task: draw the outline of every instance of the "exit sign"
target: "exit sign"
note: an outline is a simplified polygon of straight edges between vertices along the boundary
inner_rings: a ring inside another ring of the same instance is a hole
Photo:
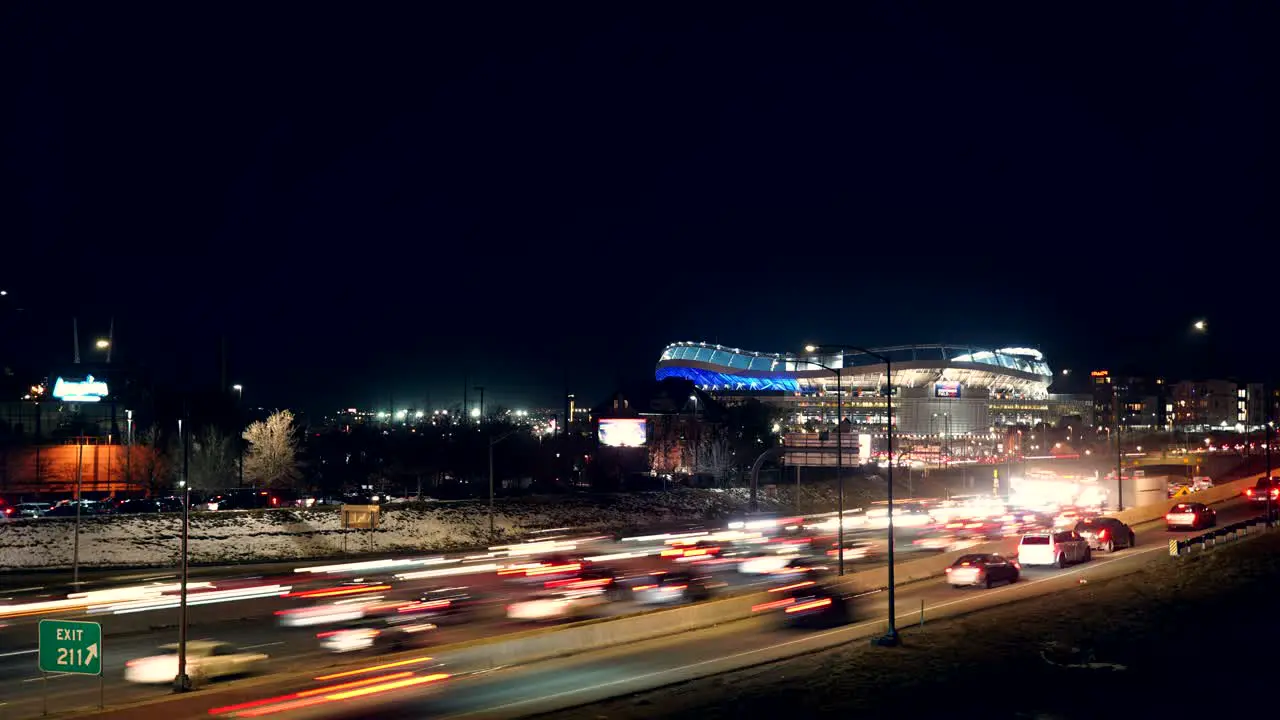
[[[59,620],[40,620],[38,634],[38,664],[40,671],[48,673],[69,673],[91,675],[102,675],[102,642],[101,625],[97,623]]]

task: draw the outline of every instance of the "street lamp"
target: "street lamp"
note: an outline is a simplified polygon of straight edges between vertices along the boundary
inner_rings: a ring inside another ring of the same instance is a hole
[[[821,368],[833,373],[836,377],[837,387],[836,449],[837,459],[836,471],[838,490],[837,558],[838,564],[838,576],[844,576],[844,487],[842,475],[842,391],[841,370],[812,360],[802,361]],[[805,351],[814,352],[818,349],[812,345],[807,345]],[[890,460],[892,463],[892,452],[890,452]]]
[[[107,350],[110,346],[110,341],[106,339],[97,339],[95,343],[95,347],[100,350]]]
[[[830,345],[825,347],[840,349],[842,356],[846,350],[870,356],[884,363],[886,375],[886,433],[889,463],[887,477],[888,529],[887,574],[888,625],[885,635],[873,638],[873,644],[885,647],[894,647],[902,644],[896,626],[895,553],[894,508],[893,504],[894,492],[893,470],[894,468],[892,394],[893,396],[892,367],[890,359],[885,355],[853,345]],[[822,346],[806,346],[808,351],[813,352]],[[841,501],[843,498],[843,486],[841,482]],[[843,528],[843,515],[839,526]],[[840,551],[842,556],[844,550],[842,545]],[[838,383],[841,375],[837,372]],[[838,431],[841,425],[837,424]]]
[[[1205,320],[1198,320],[1193,323],[1193,327],[1196,331],[1201,332],[1205,332],[1207,329],[1207,324]]]

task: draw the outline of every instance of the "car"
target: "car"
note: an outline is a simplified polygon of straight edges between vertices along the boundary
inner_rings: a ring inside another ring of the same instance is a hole
[[[776,598],[753,606],[753,612],[778,611],[783,624],[791,627],[802,628],[827,627],[846,624],[853,620],[852,596],[814,580],[803,580],[769,590]]]
[[[1069,564],[1085,562],[1091,559],[1091,550],[1087,541],[1072,530],[1056,530],[1058,531],[1026,533],[1020,538],[1017,561],[1021,566],[1041,565],[1045,566],[1056,565],[1060,568],[1065,568]]]
[[[422,617],[395,617],[366,619],[349,622],[338,628],[317,633],[321,647],[329,652],[342,653],[367,650],[387,652],[420,647],[428,644],[438,626]]]
[[[527,599],[511,603],[507,607],[507,617],[512,620],[530,622],[583,619],[592,616],[598,608],[608,602],[608,597],[601,587],[582,590],[545,590],[534,593]]]
[[[653,575],[647,580],[632,586],[633,596],[637,603],[648,605],[669,604],[700,601],[710,598],[717,583],[712,582],[708,577],[686,572],[661,572]]]
[[[660,556],[678,563],[691,563],[720,556],[726,549],[724,543],[705,540],[701,540],[691,544],[678,544],[661,551]]]
[[[838,554],[845,562],[862,561],[873,559],[881,553],[881,546],[877,543],[865,540],[846,540],[843,544],[843,552],[837,553],[838,543],[831,543],[825,554],[829,557],[836,563]]]
[[[1212,527],[1217,525],[1216,511],[1204,503],[1196,502],[1185,502],[1173,506],[1165,516],[1168,531],[1184,530]]]
[[[787,565],[769,574],[779,581],[788,581],[803,577],[810,578],[821,577],[831,574],[833,570],[833,566],[826,558],[808,557],[801,556],[790,560],[785,564]]]
[[[260,670],[269,658],[267,654],[244,651],[229,643],[206,640],[195,640],[186,643],[186,668],[188,676],[195,682],[245,675]],[[126,681],[143,684],[163,684],[173,682],[178,672],[178,643],[160,646],[162,654],[130,660],[126,664],[124,676]]]
[[[25,518],[37,518],[43,516],[51,507],[50,503],[36,502],[30,502],[28,503],[21,503],[15,506],[15,511],[14,515]]]
[[[1119,548],[1133,548],[1136,544],[1136,536],[1130,527],[1118,519],[1106,517],[1097,517],[1082,519],[1075,527],[1075,532],[1087,541],[1091,549],[1104,551],[1110,553]]]
[[[439,624],[451,624],[464,623],[476,619],[486,603],[485,599],[478,596],[468,587],[438,587],[420,592],[416,598],[407,603],[397,606],[396,613],[420,618],[428,618],[433,622]]]
[[[1274,477],[1261,478],[1257,481],[1254,487],[1246,489],[1245,494],[1252,506],[1264,506],[1269,502],[1274,506],[1280,506],[1280,479]]]
[[[979,553],[960,556],[950,567],[945,570],[948,583],[955,588],[982,585],[990,589],[996,582],[1016,583],[1020,578],[1021,567],[1018,562],[996,553]]]
[[[497,574],[509,582],[521,584],[542,584],[549,580],[563,579],[575,577],[591,564],[585,557],[555,554],[545,556],[539,559],[531,559],[519,561],[499,570]]]
[[[791,554],[786,554],[775,552],[760,552],[750,554],[742,557],[738,560],[737,567],[739,573],[753,575],[764,575],[771,574],[786,567],[795,556]]]

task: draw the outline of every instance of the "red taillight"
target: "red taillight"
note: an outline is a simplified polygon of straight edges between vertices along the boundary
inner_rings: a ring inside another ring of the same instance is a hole
[[[945,570],[945,572],[949,573],[953,571],[953,568],[951,567],[947,567]]]
[[[1099,532],[1097,536],[1099,540],[1105,540],[1108,535],[1108,530],[1104,528]]]
[[[1251,496],[1254,494],[1253,490],[1254,489],[1250,488],[1246,490],[1246,495]]]
[[[667,587],[667,589],[674,590],[680,590],[687,589],[687,585],[672,585]]]
[[[279,503],[279,499],[276,497],[271,497],[270,502],[271,506],[277,506]]]
[[[320,639],[337,635],[344,631],[326,631],[326,632],[317,633],[316,637]]]
[[[788,607],[783,611],[789,614],[806,610],[815,609],[832,605],[832,600],[828,598],[824,598],[818,600],[802,603]]]

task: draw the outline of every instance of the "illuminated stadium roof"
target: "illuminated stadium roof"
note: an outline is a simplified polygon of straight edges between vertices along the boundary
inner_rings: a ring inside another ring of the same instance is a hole
[[[880,388],[885,382],[883,361],[861,352],[788,354],[755,352],[701,342],[672,343],[664,349],[656,369],[656,378],[679,377],[691,380],[699,387],[710,390],[814,392],[833,381],[832,371],[813,363],[841,370],[842,383],[851,388]],[[874,352],[889,358],[892,364],[894,386],[919,387],[942,381],[955,381],[967,386],[1028,395],[1043,395],[1052,381],[1052,373],[1039,351],[1031,348],[988,349],[964,345],[944,345],[940,344],[872,348]]]

